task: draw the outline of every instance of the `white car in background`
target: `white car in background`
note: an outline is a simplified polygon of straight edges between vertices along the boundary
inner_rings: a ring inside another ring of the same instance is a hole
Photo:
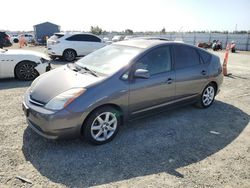
[[[78,56],[84,56],[96,50],[105,46],[106,44],[104,41],[95,35],[88,33],[55,33],[54,35],[47,40],[47,51],[50,57],[53,59],[57,57],[62,57],[67,61],[73,61]]]
[[[10,41],[13,43],[18,43],[21,36],[22,35],[13,34],[11,37]],[[32,43],[34,40],[34,36],[30,34],[23,34],[27,43]]]
[[[27,80],[25,81],[33,80],[40,75],[50,70],[51,69],[50,62],[50,58],[46,55],[42,53],[26,50],[4,50],[0,49],[0,78],[9,78],[14,77],[21,80]]]
[[[128,36],[125,36],[124,40],[129,40],[134,38],[134,36],[130,35],[126,35]]]
[[[112,42],[116,42],[121,41],[125,38],[124,37],[120,35],[116,35],[112,38]]]

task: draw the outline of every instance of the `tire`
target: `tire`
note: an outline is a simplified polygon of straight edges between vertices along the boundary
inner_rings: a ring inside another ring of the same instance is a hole
[[[35,79],[35,78],[39,76],[39,74],[37,70],[35,69],[36,63],[28,61],[24,61],[20,63],[16,66],[15,71],[15,73],[16,77],[20,80],[30,81]]]
[[[63,57],[65,61],[71,62],[75,60],[76,56],[77,55],[75,51],[71,49],[68,49],[63,52]]]
[[[14,43],[18,43],[19,41],[16,37],[13,41]]]
[[[214,84],[208,84],[203,91],[200,97],[198,103],[197,101],[196,106],[200,107],[201,108],[207,108],[213,104],[216,93],[216,88]]]
[[[109,106],[107,106],[98,109],[92,113],[86,121],[83,126],[83,135],[87,142],[91,143],[92,144],[99,145],[107,143],[111,141],[116,135],[118,133],[119,127],[121,123],[121,119],[118,111],[113,108]]]

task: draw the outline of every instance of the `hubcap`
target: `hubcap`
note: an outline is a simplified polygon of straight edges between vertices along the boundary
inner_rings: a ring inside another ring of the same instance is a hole
[[[67,51],[66,52],[66,58],[69,62],[70,61],[74,60],[75,56],[74,52],[69,50]]]
[[[30,64],[23,64],[20,69],[19,74],[20,72],[21,77],[28,80],[33,79],[37,76],[37,74],[34,68],[34,65]]]
[[[214,98],[215,92],[213,87],[211,86],[210,86],[206,88],[203,94],[202,99],[204,105],[207,106],[211,104]]]
[[[98,141],[104,141],[110,138],[114,133],[117,127],[117,118],[114,113],[108,112],[104,112],[96,117],[91,126],[91,134],[94,139]]]

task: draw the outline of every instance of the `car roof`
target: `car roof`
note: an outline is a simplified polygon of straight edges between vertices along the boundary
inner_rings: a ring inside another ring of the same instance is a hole
[[[81,34],[86,35],[84,34],[91,35],[97,36],[91,33],[85,32],[59,32],[57,33],[53,33],[56,35],[74,35]]]
[[[174,41],[169,41],[159,40],[155,40],[151,39],[153,40],[141,39],[132,39],[130,40],[122,41],[114,43],[112,44],[117,45],[121,45],[135,47],[144,49],[148,48],[162,44],[179,44],[182,42]],[[183,42],[182,44],[184,44]]]
[[[134,39],[140,39],[153,40],[157,40],[170,41],[169,39],[164,37],[159,37],[154,36],[150,37],[137,37]]]

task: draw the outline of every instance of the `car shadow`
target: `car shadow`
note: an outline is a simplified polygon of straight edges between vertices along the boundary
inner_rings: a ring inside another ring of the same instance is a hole
[[[27,161],[30,161],[37,170],[44,176],[53,182],[62,184],[71,187],[86,187],[124,180],[136,177],[165,172],[180,178],[186,175],[178,172],[178,168],[192,164],[204,159],[222,149],[232,142],[243,130],[249,124],[249,115],[236,107],[220,101],[216,101],[211,107],[206,109],[199,109],[189,106],[167,111],[157,115],[130,122],[121,127],[120,131],[116,138],[111,142],[107,144],[99,146],[92,146],[79,139],[73,140],[65,140],[51,141],[40,137],[29,128],[26,129],[23,136],[23,153]]]
[[[23,81],[12,78],[8,78],[10,79],[0,79],[0,90],[4,89],[8,89],[17,88],[27,87],[31,85],[32,81]]]

